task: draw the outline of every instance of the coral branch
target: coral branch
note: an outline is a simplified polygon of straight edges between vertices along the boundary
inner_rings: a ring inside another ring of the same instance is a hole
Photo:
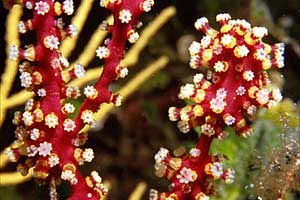
[[[145,47],[148,42],[159,30],[162,26],[176,14],[176,8],[172,6],[170,6],[161,11],[161,12],[142,32],[140,36],[140,38],[135,44],[128,52],[125,57],[121,62],[121,66],[125,66],[128,67],[135,64],[138,60],[140,53]]]
[[[78,63],[82,64],[84,66],[88,66],[88,65],[90,62],[95,56],[96,55],[89,53],[91,52],[95,52],[98,46],[102,43],[106,36],[108,32],[102,30],[102,24],[100,24],[96,31],[92,35],[90,40],[80,55],[79,58],[74,61],[75,64]],[[112,24],[112,15],[105,20],[109,23],[107,24]],[[71,66],[74,65],[74,64],[71,64]]]
[[[79,131],[81,126],[82,128],[84,123],[83,118],[89,114],[97,111],[100,104],[104,102],[111,102],[116,105],[120,105],[120,96],[112,94],[108,89],[109,84],[115,79],[119,77],[123,77],[126,73],[126,68],[119,66],[119,64],[124,55],[124,48],[127,41],[132,42],[136,42],[132,38],[133,34],[138,36],[134,29],[137,24],[137,17],[142,13],[141,5],[148,1],[129,1],[123,4],[121,2],[122,7],[117,3],[108,3],[103,1],[101,4],[111,10],[114,16],[114,25],[108,28],[112,35],[112,36],[107,45],[107,47],[101,46],[96,50],[98,58],[104,58],[106,62],[103,71],[99,80],[95,85],[95,87],[90,88],[90,96],[84,101],[80,111],[74,121],[76,122],[78,128],[74,130],[74,132]],[[154,4],[150,0],[150,5]],[[101,96],[97,95],[101,93]],[[86,123],[90,124],[91,122]]]
[[[7,104],[6,105],[7,109],[10,109],[20,105],[22,105],[27,102],[26,101],[34,96],[34,93],[33,92],[29,92],[25,90],[23,90],[10,96],[6,101]]]
[[[32,177],[33,171],[32,167],[30,170],[29,168],[28,174],[25,176],[23,175],[18,172],[13,172],[1,173],[0,185],[2,186],[11,185],[19,184],[26,181],[31,179]]]
[[[149,65],[135,77],[131,80],[123,87],[117,92],[122,96],[123,100],[126,100],[127,97],[139,88],[142,83],[146,80],[150,78],[153,74],[160,70],[167,65],[169,59],[168,58],[163,56]],[[108,114],[114,107],[110,104],[106,104],[101,106],[101,109],[97,110],[99,111],[94,114],[94,119],[97,121],[101,121],[105,119],[105,118]],[[89,127],[90,126],[86,126],[85,128],[80,131],[82,132],[87,132]]]
[[[7,156],[4,152],[1,152],[0,155],[0,169],[4,168],[9,161],[8,157]]]
[[[88,14],[92,7],[94,1],[92,0],[83,0],[80,5],[76,12],[74,17],[72,19],[71,24],[74,24],[77,28],[77,35],[73,37],[63,41],[59,49],[65,57],[69,57],[77,42],[78,38],[79,35],[82,30],[84,24],[88,16]]]
[[[142,199],[142,197],[145,191],[147,186],[146,183],[142,182],[140,182],[136,187],[135,189],[131,194],[128,199],[131,200],[137,200]]]
[[[7,58],[6,61],[6,65],[5,70],[1,77],[0,94],[0,126],[2,125],[6,115],[6,111],[8,107],[5,103],[13,84],[14,78],[15,77],[17,73],[18,65],[16,61],[11,60]],[[14,44],[19,45],[19,35],[17,30],[17,26],[18,22],[20,19],[22,14],[22,10],[21,6],[17,5],[15,5],[11,10],[7,18],[6,26],[7,28],[5,36],[6,42],[9,44]],[[9,50],[10,49],[6,49],[7,54],[8,56]]]
[[[154,2],[150,0],[101,1],[101,5],[111,10],[114,16],[114,24],[107,28],[112,34],[111,39],[106,43],[107,47],[99,47],[96,52],[98,57],[106,59],[103,71],[95,86],[88,86],[84,88],[85,99],[76,117],[73,119],[68,116],[75,111],[75,107],[70,103],[65,103],[64,100],[80,96],[79,88],[65,85],[73,78],[79,78],[84,76],[85,72],[82,65],[76,64],[67,69],[69,64],[66,58],[58,51],[60,42],[68,36],[73,37],[76,33],[75,25],[63,26],[62,20],[56,17],[62,15],[71,15],[74,9],[72,0],[66,0],[62,3],[50,0],[38,1],[25,0],[20,3],[33,12],[33,18],[26,21],[20,21],[18,25],[19,32],[24,34],[28,31],[34,30],[36,34],[36,45],[30,45],[23,49],[16,45],[10,47],[10,59],[23,61],[19,67],[21,83],[28,91],[34,91],[35,97],[27,101],[24,112],[16,112],[13,122],[17,127],[15,132],[17,139],[14,145],[5,150],[10,160],[15,162],[24,157],[25,162],[20,162],[17,168],[22,175],[28,174],[28,170],[33,167],[33,176],[40,182],[50,182],[50,198],[56,200],[55,183],[59,183],[61,179],[68,182],[73,190],[69,199],[101,199],[107,191],[103,184],[100,175],[95,171],[91,172],[90,176],[83,177],[79,170],[79,166],[94,159],[94,151],[90,148],[82,149],[78,147],[86,142],[86,135],[78,132],[86,125],[94,123],[93,114],[102,103],[113,103],[120,106],[120,96],[112,93],[109,89],[111,82],[120,77],[124,77],[127,73],[127,69],[118,65],[124,55],[126,41],[133,43],[138,39],[138,34],[135,30],[139,16],[142,12],[150,10]],[[87,13],[87,6],[82,10]]]
[[[262,38],[267,35],[267,30],[263,27],[252,27],[246,20],[231,20],[230,14],[220,14],[215,18],[221,25],[220,32],[211,28],[206,18],[200,18],[195,23],[195,28],[206,34],[200,42],[194,41],[189,48],[191,56],[190,64],[191,68],[196,69],[203,66],[208,68],[207,79],[201,73],[194,75],[193,84],[187,84],[181,87],[178,97],[182,99],[187,99],[192,102],[182,108],[170,107],[169,112],[170,121],[178,121],[178,127],[183,134],[189,132],[191,128],[200,127],[201,135],[195,148],[191,149],[188,156],[185,152],[179,152],[173,158],[167,149],[161,148],[155,157],[156,163],[155,167],[158,177],[167,177],[172,183],[170,192],[162,193],[152,190],[150,194],[150,199],[188,199],[207,200],[214,192],[213,184],[208,179],[222,179],[227,183],[233,182],[234,171],[230,169],[225,169],[223,163],[224,158],[220,155],[213,156],[208,153],[213,139],[223,139],[228,133],[224,130],[228,125],[235,129],[237,135],[247,137],[253,132],[248,122],[250,117],[254,115],[259,106],[269,108],[282,99],[279,89],[267,87],[269,82],[266,70],[272,67],[282,68],[284,64],[283,55],[284,48],[282,43],[271,46],[263,42]]]
[[[135,65],[141,52],[154,34],[176,13],[174,7],[168,7],[161,12],[152,22],[151,25],[147,26],[141,33],[140,38],[130,49],[121,62],[121,66],[128,67]],[[33,94],[27,91],[23,90],[9,97],[7,101],[7,108],[12,108],[16,106],[20,105],[26,102],[29,98],[33,97]],[[102,68],[98,67],[98,68],[88,70],[83,78],[73,80],[67,84],[69,85],[73,85],[81,87],[84,84],[90,81],[97,79],[102,72]],[[90,54],[88,57],[83,55],[78,58],[75,62],[70,65],[73,66],[77,63],[81,63],[84,67],[88,63],[90,58],[95,55]],[[92,44],[85,49],[84,52],[88,50],[96,49],[94,45],[98,42],[93,41],[93,46]],[[102,40],[102,35],[96,37],[96,33],[100,31],[96,31],[93,35],[91,39],[96,38],[98,40]],[[138,44],[138,48],[134,47]]]
[[[118,93],[122,96],[124,100],[131,94],[139,88],[142,83],[155,73],[165,67],[168,62],[168,58],[166,57],[162,57],[155,61],[148,66],[135,77],[119,90]],[[101,106],[101,109],[97,110],[99,111],[94,114],[94,117],[95,121],[102,121],[114,107],[114,106],[110,104],[106,104]],[[84,83],[78,83],[84,81],[82,80],[87,78],[86,82],[87,81],[97,78],[95,76],[99,73],[93,72],[95,71],[99,71],[99,69],[94,70],[92,69],[89,74],[88,71],[86,75],[84,78],[73,81],[73,85],[81,85]],[[8,161],[7,155],[2,152],[0,155],[0,169],[4,167]],[[80,132],[82,133],[84,132],[88,132],[89,126],[85,126]],[[0,174],[1,179],[2,178],[2,174]]]

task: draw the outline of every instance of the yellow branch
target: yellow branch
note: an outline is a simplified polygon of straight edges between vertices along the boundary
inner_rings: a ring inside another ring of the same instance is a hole
[[[121,61],[121,66],[125,66],[127,67],[135,64],[138,60],[140,53],[145,47],[148,43],[149,41],[155,34],[170,18],[176,14],[176,8],[173,6],[171,6],[166,8],[143,30],[138,41],[130,49],[127,53],[125,58]]]
[[[8,156],[6,155],[5,151],[6,147],[0,154],[0,169],[4,168],[9,161],[10,161]],[[22,143],[17,142],[13,142],[10,146],[9,144],[9,147],[6,148],[19,148],[21,144]]]
[[[0,96],[0,126],[1,126],[5,118],[7,106],[6,105],[6,100],[8,96],[17,73],[18,69],[18,63],[17,61],[13,61],[8,58],[7,57],[6,62],[5,70],[1,77]],[[9,13],[7,17],[6,26],[6,30],[5,39],[7,43],[6,54],[8,57],[9,53],[9,49],[12,44],[19,46],[20,45],[18,29],[17,30],[17,25],[21,17],[22,13],[22,7],[18,5],[14,5],[16,6],[13,6]]]
[[[95,32],[94,32],[85,48],[80,55],[79,58],[70,65],[73,65],[77,63],[82,64],[85,68],[95,56],[96,53],[95,52],[98,46],[102,43],[108,32],[106,31],[101,30],[99,26]],[[112,23],[113,19],[113,17],[111,16],[109,17],[108,17],[106,21],[110,24]]]
[[[14,185],[22,183],[27,181],[31,179],[32,177],[33,172],[33,168],[30,168],[28,174],[25,176],[22,175],[18,172],[6,172],[0,173],[0,186]],[[111,185],[109,181],[104,181],[104,186],[109,190],[111,187]],[[107,198],[105,197],[101,199],[103,200]]]
[[[6,172],[0,173],[0,186],[14,185],[22,183],[27,181],[31,179],[32,177],[33,172],[33,168],[30,168],[28,174],[25,176],[22,175],[18,172]],[[111,185],[109,181],[104,181],[104,186],[109,190],[111,187]],[[103,200],[105,199],[107,198],[103,198]]]
[[[92,7],[94,1],[92,0],[83,0],[78,8],[74,17],[72,18],[71,23],[77,27],[77,35],[71,38],[69,38],[63,41],[60,47],[60,51],[65,57],[69,57],[76,44],[81,31],[86,20],[88,16],[88,14]]]
[[[166,66],[169,61],[169,58],[166,56],[161,56],[161,57],[147,66],[144,70],[140,72],[122,88],[121,89],[119,92],[122,96],[123,98],[127,98],[130,94],[139,88],[143,82],[150,78],[153,74],[157,72]]]
[[[34,93],[33,92],[29,92],[25,90],[22,91],[17,93],[16,93],[10,96],[7,100],[6,105],[7,109],[12,108],[19,105],[23,105],[25,101],[34,96]]]
[[[101,67],[100,67],[93,69],[89,69],[86,73],[86,74],[83,78],[77,79],[74,80],[69,83],[69,85],[80,86],[81,86],[89,82],[90,81],[97,79],[101,74],[103,70],[103,68]]]
[[[129,197],[129,199],[127,200],[141,200],[143,195],[144,194],[147,187],[146,183],[142,182],[140,182],[136,187],[134,191],[133,191]]]
[[[33,168],[30,168],[28,174],[26,176],[22,176],[19,172],[14,172],[0,173],[0,186],[14,185],[19,184],[31,179],[32,178]]]
[[[118,93],[122,96],[124,101],[131,93],[132,93],[138,89],[142,83],[151,77],[152,75],[166,66],[169,60],[169,58],[165,56],[163,56],[159,58],[159,59],[152,63],[148,66],[131,80],[124,87],[120,89]],[[103,104],[96,114],[94,114],[94,118],[96,121],[100,121],[104,119],[107,114],[115,107],[111,104]],[[82,130],[84,132],[88,131],[90,126],[86,125]]]
[[[111,183],[108,181],[104,181],[103,185],[104,183],[104,185],[107,189],[109,191],[111,187]],[[107,199],[107,195],[106,195],[102,197],[101,200],[103,200]]]
[[[3,152],[1,152],[0,155],[0,169],[4,168],[9,161],[9,159],[7,155]]]

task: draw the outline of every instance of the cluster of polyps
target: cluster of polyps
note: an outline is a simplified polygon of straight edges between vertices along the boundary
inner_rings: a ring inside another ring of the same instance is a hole
[[[229,184],[234,176],[233,170],[225,170],[220,156],[214,157],[209,154],[209,149],[213,138],[223,139],[227,134],[224,128],[228,126],[233,127],[238,135],[246,137],[251,134],[252,130],[245,119],[254,115],[258,107],[270,107],[283,97],[278,89],[267,86],[269,82],[266,70],[272,67],[282,68],[284,64],[283,52],[284,48],[283,44],[276,44],[272,46],[263,42],[262,38],[267,35],[267,29],[263,27],[252,27],[246,20],[232,20],[229,14],[218,14],[216,20],[222,25],[219,32],[210,27],[206,18],[200,18],[195,23],[195,28],[206,34],[199,42],[195,41],[191,44],[189,51],[191,55],[190,65],[194,70],[203,66],[208,68],[207,77],[200,73],[195,75],[192,84],[186,84],[180,88],[179,98],[188,100],[192,102],[181,108],[169,107],[169,117],[171,121],[178,121],[178,127],[182,133],[188,133],[192,127],[201,127],[201,135],[196,148],[192,149],[189,155],[184,152],[172,158],[166,149],[161,149],[155,156],[156,163],[155,167],[158,177],[166,176],[172,183],[170,192],[158,194],[154,189],[151,193],[151,199],[190,199],[207,200],[213,191],[208,179],[223,179]]]
[[[230,169],[225,169],[223,162],[224,158],[220,155],[216,156],[212,156],[208,155],[210,140],[207,144],[203,143],[198,145],[194,148],[190,149],[189,153],[182,151],[176,151],[175,155],[173,158],[167,149],[161,148],[155,156],[156,165],[155,163],[156,176],[161,177],[167,177],[172,183],[170,192],[162,193],[159,194],[157,191],[152,189],[150,192],[150,199],[153,200],[163,199],[172,200],[187,199],[208,200],[210,195],[214,193],[214,186],[207,179],[223,179],[227,183],[231,183],[233,180],[235,172]]]
[[[34,92],[35,96],[26,103],[24,112],[16,112],[13,122],[17,127],[15,132],[17,139],[14,145],[5,150],[11,161],[20,162],[17,168],[24,176],[28,173],[29,168],[34,168],[33,176],[40,182],[52,182],[59,183],[61,179],[66,181],[72,186],[72,194],[68,199],[99,199],[107,192],[101,181],[101,177],[94,170],[89,177],[83,177],[80,173],[78,166],[87,162],[91,162],[95,155],[91,148],[82,149],[78,147],[84,144],[88,135],[80,130],[86,125],[94,125],[93,113],[99,108],[100,103],[112,103],[118,106],[122,103],[120,96],[109,91],[109,84],[119,77],[126,77],[127,69],[118,65],[124,55],[124,51],[127,40],[132,43],[138,39],[138,33],[134,31],[138,23],[138,17],[142,12],[150,10],[154,2],[150,0],[112,0],[100,1],[101,5],[111,10],[114,16],[114,24],[106,27],[111,33],[111,38],[102,46],[97,49],[96,54],[100,59],[105,58],[105,63],[103,73],[95,85],[86,86],[83,93],[86,97],[77,114],[73,119],[68,116],[75,111],[75,105],[65,102],[66,99],[76,98],[81,95],[78,87],[65,85],[73,78],[80,78],[86,74],[82,65],[76,64],[70,68],[67,60],[58,50],[60,42],[67,36],[73,36],[76,32],[76,26],[65,26],[60,15],[71,15],[74,9],[72,0],[66,0],[61,3],[53,0],[22,0],[20,4],[33,12],[33,18],[26,21],[20,21],[18,25],[19,32],[36,31],[36,45],[28,46],[25,50],[13,44],[10,49],[10,59],[21,61],[19,69],[20,73],[21,85],[30,91]],[[52,187],[50,194],[51,199],[57,199]]]

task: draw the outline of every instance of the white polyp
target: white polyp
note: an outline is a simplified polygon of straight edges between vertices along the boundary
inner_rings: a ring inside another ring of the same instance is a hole
[[[110,52],[108,48],[104,46],[99,46],[101,47],[98,47],[96,51],[96,55],[101,59],[106,58],[109,56]]]
[[[124,9],[120,11],[119,14],[119,19],[121,22],[122,23],[128,23],[132,20],[131,16],[132,18],[132,12],[131,14],[130,10],[129,10]]]
[[[47,2],[43,1],[40,1],[35,3],[35,8],[34,8],[37,12],[38,15],[44,15],[49,12],[50,8],[49,4]]]
[[[19,57],[19,50],[17,45],[11,45],[9,49],[9,59],[13,60],[17,60]]]
[[[159,151],[156,153],[154,157],[155,161],[159,163],[163,161],[167,156],[169,152],[168,150],[162,147],[161,147]]]
[[[139,38],[139,34],[136,32],[134,32],[130,34],[128,40],[129,42],[133,44],[133,43],[137,42],[137,41]]]
[[[195,55],[199,53],[201,46],[199,42],[193,41],[189,48],[189,51],[190,55]]]
[[[183,99],[185,98],[189,98],[194,94],[195,90],[194,85],[192,84],[187,84],[183,86],[181,86],[179,96],[178,94],[179,98]]]
[[[74,11],[74,9],[73,0],[65,0],[63,3],[63,9],[64,13],[66,13],[68,15],[72,15]]]
[[[40,144],[38,148],[39,155],[43,156],[44,157],[50,155],[52,150],[52,144],[45,141],[46,142],[40,143]]]
[[[206,24],[207,26],[208,21],[209,20],[205,17],[204,17],[197,19],[197,20],[194,25],[197,30],[202,29]]]
[[[83,66],[84,65],[79,64],[75,64],[74,69],[75,76],[78,78],[81,78],[85,76],[86,72]]]

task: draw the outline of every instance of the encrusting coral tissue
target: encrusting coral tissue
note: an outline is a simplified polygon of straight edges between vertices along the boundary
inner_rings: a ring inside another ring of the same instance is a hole
[[[169,192],[160,193],[152,188],[150,195],[150,200],[181,200],[185,199],[208,200],[215,190],[213,184],[209,179],[222,179],[227,183],[232,183],[235,173],[233,169],[225,169],[223,162],[224,158],[220,155],[211,155],[209,151],[213,139],[222,139],[227,136],[226,127],[232,127],[238,136],[248,137],[253,131],[248,122],[259,107],[269,108],[282,99],[279,89],[270,86],[268,76],[266,71],[272,67],[280,68],[284,67],[284,47],[282,43],[270,45],[261,41],[268,33],[265,27],[253,27],[245,20],[232,20],[230,14],[218,14],[215,19],[222,25],[219,32],[210,27],[207,18],[200,18],[195,23],[195,28],[206,34],[199,42],[194,40],[189,49],[191,55],[190,68],[208,67],[207,78],[201,72],[194,76],[192,84],[188,83],[180,88],[179,99],[190,100],[187,105],[181,108],[169,107],[169,117],[171,121],[178,121],[178,128],[185,134],[195,127],[200,127],[201,135],[196,146],[187,153],[183,151],[177,151],[173,157],[167,149],[161,148],[155,156],[155,168],[157,176],[168,178],[171,183]]]
[[[113,103],[116,107],[121,105],[121,96],[113,93],[109,90],[109,85],[119,77],[124,78],[127,74],[127,69],[119,65],[124,53],[126,42],[135,43],[140,36],[135,30],[139,24],[138,18],[141,13],[150,11],[154,3],[154,0],[101,0],[100,5],[110,10],[114,17],[113,25],[103,24],[104,28],[111,33],[111,38],[106,40],[104,46],[100,46],[96,51],[97,56],[105,61],[103,72],[95,85],[86,86],[83,91],[86,97],[75,117],[70,119],[70,115],[76,111],[73,104],[65,102],[66,99],[76,99],[81,95],[78,87],[65,85],[73,78],[79,78],[85,75],[84,67],[79,63],[70,67],[68,61],[58,50],[61,41],[76,34],[76,27],[72,25],[66,26],[60,16],[73,14],[74,9],[73,0],[66,0],[61,2],[50,0],[22,0],[18,1],[8,1],[8,7],[18,3],[33,13],[32,19],[18,22],[18,31],[23,34],[29,31],[34,31],[36,38],[36,45],[30,45],[23,49],[16,45],[11,45],[9,59],[22,61],[19,66],[21,85],[29,91],[34,92],[35,96],[27,101],[24,112],[16,111],[13,123],[17,126],[15,133],[17,138],[14,144],[5,151],[11,161],[19,162],[17,169],[22,175],[27,175],[29,168],[34,167],[33,177],[40,183],[50,183],[50,199],[57,199],[55,186],[63,180],[68,182],[72,189],[72,193],[69,199],[77,200],[86,199],[100,199],[106,194],[107,190],[103,184],[100,176],[96,171],[92,171],[89,176],[85,177],[79,172],[79,166],[94,159],[94,151],[90,148],[82,149],[78,147],[83,145],[87,139],[87,133],[81,131],[86,125],[93,126],[94,122],[93,115],[102,103]]]

